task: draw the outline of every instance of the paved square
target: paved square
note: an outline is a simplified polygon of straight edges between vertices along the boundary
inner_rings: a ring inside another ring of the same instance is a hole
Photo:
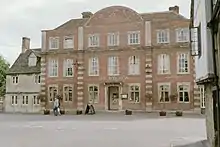
[[[162,147],[169,147],[171,142],[189,139],[193,141],[201,140],[206,138],[205,127],[205,119],[201,118],[186,118],[182,117],[180,118],[174,117],[166,118],[148,117],[147,115],[131,116],[127,116],[114,114],[110,115],[99,115],[99,114],[92,116],[64,116],[56,117],[54,116],[28,115],[0,114],[0,138],[1,146],[14,147],[84,147],[88,146],[93,147]]]

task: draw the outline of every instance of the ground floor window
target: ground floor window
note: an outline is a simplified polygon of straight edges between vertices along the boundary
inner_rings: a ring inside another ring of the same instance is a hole
[[[133,84],[129,85],[129,100],[132,102],[139,103],[140,101],[140,85],[136,84]]]
[[[28,105],[28,96],[23,96],[22,101],[23,106],[24,105]]]
[[[190,101],[190,93],[189,95],[190,90],[190,86],[187,82],[187,84],[185,83],[183,84],[178,84],[177,91],[178,89],[178,98],[179,102],[181,102],[185,103],[186,101],[186,103]]]
[[[200,100],[200,104],[201,108],[205,108],[205,90],[204,85],[199,85],[199,90]]]
[[[90,85],[88,86],[89,96],[89,102],[94,103],[98,103],[99,101],[99,86],[97,85]]]
[[[37,96],[33,96],[33,104],[35,105],[39,105],[40,104],[40,100]]]
[[[159,101],[162,102],[170,102],[170,84],[168,83],[162,83],[160,84],[159,85],[158,91],[159,95]]]
[[[49,86],[48,91],[48,97],[49,101],[53,102],[52,101],[54,100],[58,93],[58,86],[54,86],[56,85],[52,86]]]
[[[64,101],[68,102],[69,101],[73,101],[73,86],[71,85],[65,85],[64,88],[64,94],[63,92],[64,96],[63,94],[64,100]]]
[[[17,105],[18,103],[18,97],[13,95],[12,97],[11,95],[11,104],[13,105]]]

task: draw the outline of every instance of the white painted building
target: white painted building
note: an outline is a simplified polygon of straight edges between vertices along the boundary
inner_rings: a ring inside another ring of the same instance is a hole
[[[209,0],[191,0],[192,4],[191,5],[191,21],[192,19],[191,26],[191,53],[194,57],[195,55],[196,77],[196,82],[199,86],[200,91],[200,95],[201,109],[205,108],[206,120],[206,124],[208,143],[209,141],[210,146],[212,146],[214,141],[214,123],[213,119],[214,117],[213,112],[215,111],[213,107],[213,98],[214,100],[213,93],[213,82],[215,78],[215,75],[213,61],[213,53],[212,38],[211,29],[206,25],[210,22],[211,18],[211,1]]]
[[[38,97],[40,90],[40,54],[39,54],[41,50],[39,49],[30,49],[30,39],[23,36],[22,41],[22,52],[14,63],[9,70],[6,77],[6,86],[5,107],[5,111],[8,112],[32,113],[40,112],[41,110],[40,99],[39,101]]]

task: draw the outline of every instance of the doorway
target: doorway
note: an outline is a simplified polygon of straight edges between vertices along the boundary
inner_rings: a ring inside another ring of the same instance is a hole
[[[119,110],[119,86],[109,86],[108,89],[108,110]]]

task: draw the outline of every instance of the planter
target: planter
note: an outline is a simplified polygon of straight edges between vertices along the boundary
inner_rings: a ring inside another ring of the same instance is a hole
[[[183,114],[183,112],[181,111],[176,111],[176,116],[182,116]]]
[[[50,114],[50,110],[46,109],[44,111],[44,115],[49,115]]]
[[[63,115],[65,114],[65,110],[60,110],[60,114]]]
[[[160,111],[159,114],[161,116],[166,116],[166,112],[164,111]]]
[[[77,110],[76,113],[77,115],[81,115],[82,114],[82,110]]]
[[[132,115],[132,111],[130,110],[125,110],[125,115]]]

